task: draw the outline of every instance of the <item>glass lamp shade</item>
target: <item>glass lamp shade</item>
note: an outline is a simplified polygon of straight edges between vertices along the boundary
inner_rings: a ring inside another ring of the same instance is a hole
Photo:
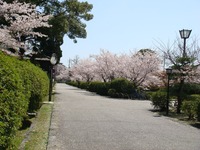
[[[169,74],[167,75],[172,74],[172,69],[171,68],[167,68],[166,71],[166,73]]]
[[[189,38],[190,35],[192,30],[184,29],[179,31],[180,33],[181,38],[185,39]]]
[[[50,59],[50,63],[53,65],[55,65],[57,62],[57,57],[55,53],[53,53]]]

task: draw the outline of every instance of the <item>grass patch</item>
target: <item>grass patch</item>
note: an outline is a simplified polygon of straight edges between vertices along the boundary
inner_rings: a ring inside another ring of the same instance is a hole
[[[46,149],[48,142],[49,126],[50,128],[51,115],[53,107],[53,103],[47,101],[43,103],[43,104],[39,110],[36,117],[32,117],[28,119],[27,119],[23,122],[23,126],[17,131],[16,136],[13,142],[14,144],[14,146],[8,150],[16,149],[31,150],[46,150]]]
[[[29,128],[28,128],[21,130],[17,131],[16,135],[13,141],[14,145],[12,148],[9,149],[11,149],[16,148],[17,150],[20,146],[22,142],[26,136],[27,131],[28,133]]]
[[[168,117],[174,121],[175,121],[186,124],[190,125],[196,128],[200,129],[200,122],[195,119],[189,119],[187,115],[183,113],[179,114],[177,114],[175,109],[171,109],[173,110],[169,111],[169,115],[166,117]],[[166,116],[166,112],[164,111],[160,112],[159,110],[151,110],[149,111],[155,112],[160,116]]]
[[[177,113],[173,111],[169,113],[169,117],[183,123],[185,123],[194,127],[200,129],[200,122],[198,121],[196,120],[198,119],[189,119],[187,115],[183,113],[179,114],[177,114]]]
[[[26,143],[25,144],[24,149],[27,150],[46,150],[46,149],[48,142],[48,137],[50,124],[52,108],[53,108],[53,104],[51,103],[44,103],[40,109],[38,113],[36,118],[35,119],[34,124],[31,130],[30,131],[28,139]]]

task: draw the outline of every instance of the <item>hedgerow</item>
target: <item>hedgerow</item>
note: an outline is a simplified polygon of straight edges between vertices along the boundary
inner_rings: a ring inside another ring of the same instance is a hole
[[[96,92],[97,94],[104,95],[108,95],[108,91],[110,83],[106,83],[98,81],[94,81],[96,82],[91,82],[88,87],[88,90],[92,92]]]
[[[114,98],[121,98],[138,99],[145,99],[147,98],[145,92],[141,91],[134,86],[134,83],[131,82],[126,79],[120,78],[118,78],[111,81],[112,82],[107,82],[95,81],[88,83],[89,82],[77,81],[78,82],[74,81],[67,82],[67,84],[78,87],[79,88],[85,89],[89,91],[94,92],[100,95],[113,97]]]
[[[44,72],[39,68],[27,61],[16,59],[18,58],[8,56],[0,52],[0,149],[5,149],[11,145],[12,145],[12,140],[15,135],[15,132],[21,127],[23,118],[27,115],[27,111],[35,111],[39,108],[39,104],[41,103],[44,96],[48,94],[48,77],[45,72]]]

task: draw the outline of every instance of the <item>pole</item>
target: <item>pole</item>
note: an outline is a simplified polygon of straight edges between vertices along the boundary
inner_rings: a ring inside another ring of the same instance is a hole
[[[183,57],[186,57],[186,38],[184,38],[183,53]]]
[[[169,77],[169,73],[168,75],[168,84],[167,91],[167,95],[166,108],[166,114],[168,117],[169,111],[169,79],[170,81]]]
[[[71,67],[71,59],[69,59],[68,69],[69,68]]]
[[[49,81],[50,79],[49,86],[49,101],[51,101],[52,91],[52,70],[53,66],[51,65],[50,64],[50,68]]]

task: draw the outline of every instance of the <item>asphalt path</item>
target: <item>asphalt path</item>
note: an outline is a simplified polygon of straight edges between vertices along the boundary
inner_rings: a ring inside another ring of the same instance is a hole
[[[151,102],[149,101],[114,99],[100,96],[93,93],[63,84],[56,84],[56,89],[54,105],[47,149],[50,150],[200,150],[200,130],[189,125],[175,121],[167,117],[160,116],[156,113],[151,111],[152,109]]]

